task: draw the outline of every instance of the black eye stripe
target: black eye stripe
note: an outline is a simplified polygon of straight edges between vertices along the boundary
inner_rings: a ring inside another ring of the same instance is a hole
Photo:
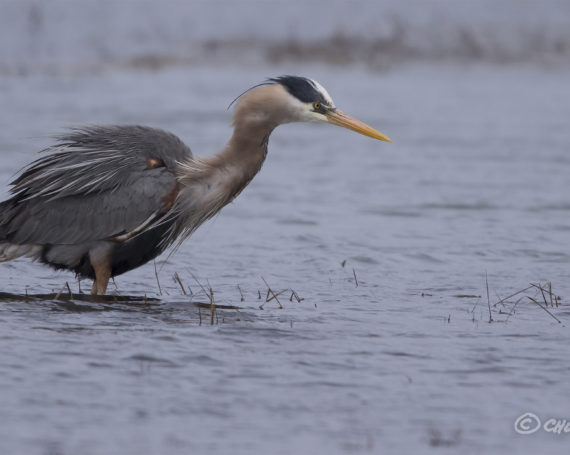
[[[278,83],[284,86],[289,93],[301,101],[306,103],[315,102],[319,102],[322,104],[326,104],[326,100],[322,93],[316,90],[312,82],[306,78],[295,76],[283,76],[271,79],[270,80],[271,82]]]

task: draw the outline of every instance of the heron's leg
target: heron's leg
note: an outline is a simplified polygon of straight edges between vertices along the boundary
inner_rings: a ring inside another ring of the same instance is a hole
[[[110,267],[106,267],[100,269],[98,274],[96,268],[96,278],[94,281],[94,286],[96,289],[95,295],[105,295],[109,280],[110,279],[111,271]],[[93,295],[93,288],[92,293]]]
[[[95,277],[91,291],[91,294],[96,295],[105,295],[109,280],[111,276],[111,255],[112,247],[106,244],[102,244],[90,250],[89,255],[91,264],[95,273]]]

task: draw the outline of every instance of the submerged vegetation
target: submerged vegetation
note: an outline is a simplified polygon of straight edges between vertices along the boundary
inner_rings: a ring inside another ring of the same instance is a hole
[[[549,281],[545,283],[529,283],[529,285],[512,293],[505,297],[501,297],[496,293],[496,300],[493,302],[490,295],[488,277],[485,275],[486,295],[484,300],[487,306],[489,323],[498,322],[508,322],[511,317],[515,314],[519,305],[530,304],[539,308],[547,315],[553,319],[558,323],[563,323],[554,313],[562,304],[562,297],[553,292],[552,283]],[[457,295],[458,298],[477,298],[476,302],[470,311],[473,321],[475,321],[475,312],[482,300],[482,296],[464,295]],[[451,316],[446,318],[450,322]]]
[[[165,291],[169,297],[167,303],[156,297],[122,295],[118,294],[102,295],[86,294],[82,292],[80,281],[78,281],[78,292],[73,292],[67,281],[58,292],[53,294],[14,294],[0,291],[0,302],[32,302],[51,301],[63,309],[77,312],[106,310],[111,310],[118,305],[127,305],[131,311],[144,310],[144,305],[154,305],[168,303],[191,304],[199,325],[206,323],[213,325],[232,320],[240,320],[240,310],[251,310],[254,303],[260,310],[264,310],[267,304],[274,303],[274,309],[286,309],[282,302],[301,303],[305,300],[291,287],[273,288],[264,277],[260,277],[264,286],[248,293],[243,290],[240,284],[235,285],[236,293],[223,303],[216,303],[216,292],[207,279],[204,284],[190,270],[189,275],[199,289],[193,292],[191,285],[184,283],[178,272],[173,273],[172,279],[180,289],[183,301]],[[532,283],[504,297],[495,291],[495,299],[490,296],[488,276],[485,276],[485,288],[486,295],[458,294],[452,297],[463,299],[477,299],[469,312],[472,321],[485,320],[490,323],[497,322],[506,322],[527,304],[540,308],[543,313],[558,323],[563,322],[555,313],[562,308],[562,297],[554,292],[551,281]],[[356,288],[360,287],[355,268],[351,268],[342,281],[352,282]],[[155,267],[155,274],[158,292],[158,296],[162,296],[163,292],[158,273]],[[425,297],[433,297],[434,293],[422,292],[414,295]],[[452,318],[450,313],[444,318],[447,323],[451,323]],[[476,311],[479,307],[481,317],[476,319]],[[344,270],[347,261],[343,260],[340,265]],[[229,317],[229,312],[233,312],[234,316]]]

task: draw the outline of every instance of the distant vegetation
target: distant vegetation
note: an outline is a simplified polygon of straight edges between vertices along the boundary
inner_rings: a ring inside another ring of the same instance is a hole
[[[56,14],[39,4],[24,2],[19,10],[12,5],[14,20],[9,20],[10,11],[0,22],[0,37],[11,37],[4,46],[0,46],[0,74],[11,75],[34,73],[87,73],[116,68],[159,70],[166,67],[211,64],[245,65],[302,62],[336,65],[363,65],[375,70],[382,70],[401,63],[444,62],[458,63],[481,62],[503,65],[507,64],[566,65],[570,62],[570,28],[549,23],[549,14],[530,23],[524,14],[516,15],[518,9],[513,11],[512,21],[506,25],[499,21],[489,22],[488,18],[474,18],[470,21],[441,17],[445,12],[432,11],[439,19],[420,23],[405,19],[401,12],[391,15],[389,19],[372,13],[368,27],[344,26],[332,24],[317,34],[308,34],[304,28],[284,33],[287,21],[276,22],[274,34],[266,28],[252,29],[238,17],[232,24],[235,28],[220,27],[220,33],[193,33],[192,29],[179,26],[183,18],[174,14],[147,24],[144,15],[131,16],[117,7],[84,28],[76,26],[72,18],[82,18],[87,12],[78,7],[69,9],[70,2],[55,3],[66,10],[66,22],[55,24]]]

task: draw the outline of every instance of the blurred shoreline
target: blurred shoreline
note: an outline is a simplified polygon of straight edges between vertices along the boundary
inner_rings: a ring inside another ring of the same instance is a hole
[[[242,66],[306,62],[330,65],[363,65],[375,71],[383,71],[399,64],[440,63],[462,64],[472,62],[499,65],[567,66],[570,62],[570,5],[554,1],[548,2],[534,12],[532,3],[505,0],[490,4],[494,10],[488,12],[488,2],[456,2],[441,0],[422,8],[423,3],[390,1],[379,5],[369,2],[335,2],[336,12],[323,1],[310,2],[305,5],[295,2],[285,6],[279,3],[246,1],[238,10],[232,4],[221,2],[164,2],[165,8],[147,2],[72,2],[58,1],[43,3],[31,0],[0,1],[4,12],[0,18],[0,75],[13,76],[32,74],[79,74],[118,69],[158,70],[173,66],[221,65]],[[313,26],[310,18],[317,15],[324,20]],[[264,14],[263,19],[251,17],[259,12]],[[356,13],[344,17],[343,11]]]

